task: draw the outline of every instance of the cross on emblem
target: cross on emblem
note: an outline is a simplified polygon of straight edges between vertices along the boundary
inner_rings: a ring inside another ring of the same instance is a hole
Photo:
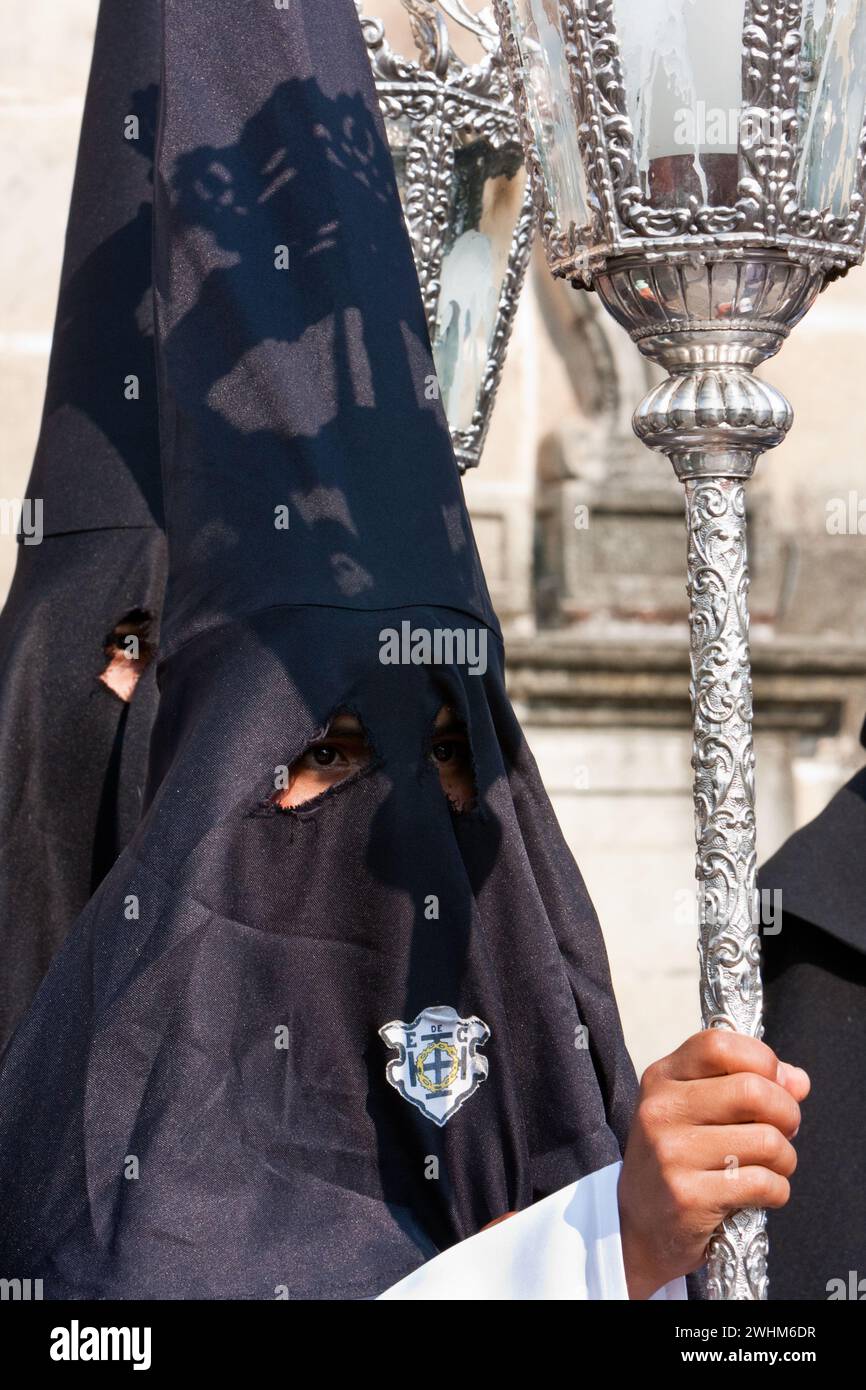
[[[456,1049],[446,1040],[433,1040],[424,1050],[417,1059],[416,1066],[419,1081],[428,1091],[442,1092],[455,1078],[459,1069],[459,1058]],[[429,1071],[432,1067],[435,1080],[429,1081]]]
[[[439,1005],[424,1009],[410,1025],[397,1019],[378,1030],[386,1045],[398,1049],[398,1057],[387,1064],[385,1077],[395,1089],[437,1125],[442,1126],[475,1091],[488,1074],[488,1059],[476,1050],[490,1038],[490,1030],[484,1022],[475,1016],[463,1019],[451,1006]]]

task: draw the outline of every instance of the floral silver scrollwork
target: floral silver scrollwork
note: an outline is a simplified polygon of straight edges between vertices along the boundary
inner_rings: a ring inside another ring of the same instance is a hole
[[[714,1234],[708,1246],[710,1269],[707,1282],[708,1295],[711,1300],[740,1301],[766,1299],[768,1288],[767,1265],[768,1245],[765,1214],[745,1207],[732,1215]]]
[[[742,168],[739,193],[747,208],[747,225],[771,239],[788,229],[796,209],[796,187],[794,182],[798,137],[797,105],[800,79],[800,39],[799,24],[801,0],[750,0],[743,35],[743,104],[740,123],[740,153]]]
[[[702,952],[706,966],[702,982],[704,1027],[724,1026],[758,1035],[761,998],[755,918],[755,832],[751,678],[749,665],[745,493],[741,479],[710,477],[686,481],[691,649],[691,694],[694,716],[694,752],[697,858],[696,871],[701,899]]]
[[[696,866],[699,905],[702,1021],[705,1028],[728,1028],[760,1037],[762,1002],[756,880],[754,755],[752,737],[752,692],[749,655],[748,572],[744,484],[739,478],[702,477],[686,480],[691,686],[694,727],[693,764],[695,782]],[[710,1297],[732,1299],[766,1297],[766,1213],[753,1209],[734,1211],[713,1236],[708,1248]]]

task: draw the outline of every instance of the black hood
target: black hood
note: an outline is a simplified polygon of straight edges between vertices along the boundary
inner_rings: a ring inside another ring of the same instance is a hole
[[[210,7],[213,24],[231,34],[231,41],[214,43],[198,8],[181,0],[165,0],[163,104],[157,158],[155,285],[161,346],[162,443],[171,568],[162,637],[165,656],[209,626],[283,603],[377,610],[422,602],[452,607],[497,630],[463,497],[432,361],[424,311],[360,26],[348,0],[252,7],[242,25],[229,6]]]

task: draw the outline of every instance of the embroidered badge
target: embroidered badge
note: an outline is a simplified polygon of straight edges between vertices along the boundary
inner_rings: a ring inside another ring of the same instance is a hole
[[[437,1125],[443,1126],[476,1090],[488,1073],[488,1059],[476,1050],[490,1038],[490,1028],[477,1017],[461,1018],[451,1006],[440,1005],[425,1008],[410,1025],[397,1020],[383,1026],[378,1032],[387,1045],[398,1050],[399,1056],[386,1065],[386,1078],[407,1100],[416,1106]]]

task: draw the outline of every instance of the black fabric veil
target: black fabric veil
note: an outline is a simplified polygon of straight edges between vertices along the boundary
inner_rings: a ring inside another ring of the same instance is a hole
[[[636,1096],[597,920],[504,691],[502,643],[487,595],[439,401],[418,287],[353,0],[296,0],[289,6],[165,0],[155,207],[154,271],[165,508],[170,558],[146,809],[133,839],[74,926],[6,1053],[0,1078],[0,1256],[22,1276],[43,1277],[46,1297],[332,1298],[371,1298],[454,1241],[620,1157]],[[437,1008],[484,1024],[486,1075],[443,1124],[389,1082],[385,1026]],[[363,724],[372,757],[355,775],[305,805],[286,811],[273,802],[274,783],[342,709]],[[475,806],[459,813],[447,800],[430,757],[434,719],[444,705],[454,709],[470,740]],[[382,660],[388,633],[397,634],[401,661]]]
[[[27,495],[30,529],[41,514],[41,544],[32,531],[19,549],[15,578],[0,621],[0,1048],[31,1000],[56,948],[131,834],[141,815],[148,740],[157,701],[154,671],[146,671],[127,704],[97,679],[107,664],[106,639],[130,616],[146,642],[155,643],[165,575],[151,294],[152,173],[159,70],[159,9],[130,0],[110,0],[100,13],[74,183],[42,426]]]

